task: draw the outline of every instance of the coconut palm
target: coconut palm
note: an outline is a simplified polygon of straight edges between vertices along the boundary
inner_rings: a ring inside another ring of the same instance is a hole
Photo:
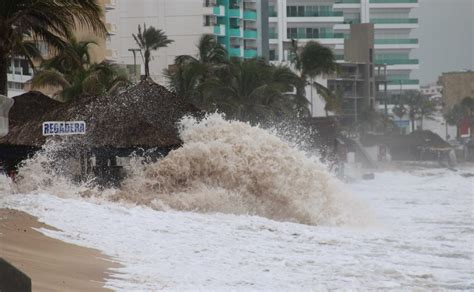
[[[31,37],[33,41],[37,40],[41,40],[47,43],[52,48],[60,49],[64,47],[66,38],[72,34],[71,31],[79,27],[84,27],[90,29],[99,34],[105,34],[106,30],[102,20],[101,22],[102,11],[96,0],[2,0],[0,3],[0,94],[7,95],[7,69],[11,58],[20,52],[28,56],[30,52],[26,47],[19,44]]]
[[[338,111],[337,105],[339,105],[338,98],[336,95],[324,86],[314,81],[314,78],[322,74],[330,74],[337,70],[337,64],[335,61],[335,57],[331,49],[323,46],[317,42],[313,41],[308,42],[307,44],[300,49],[296,40],[292,40],[291,51],[291,61],[303,80],[310,80],[309,84],[311,85],[311,94],[310,99],[312,108],[313,102],[313,87],[317,89],[318,94],[325,100],[326,104],[331,105],[326,108],[336,111]]]
[[[98,64],[90,62],[89,46],[94,44],[94,42],[88,41],[77,41],[71,37],[68,45],[56,56],[46,61],[41,65],[40,69],[32,79],[32,84],[33,88],[37,88],[50,87],[59,88],[55,95],[64,101],[69,101],[82,95],[101,95],[107,93],[113,93],[122,87],[128,85],[128,77],[125,71],[121,69],[116,65],[104,62]]]
[[[148,29],[144,23],[143,28],[143,32],[140,24],[138,27],[138,34],[132,34],[137,44],[142,51],[142,56],[145,68],[145,78],[150,77],[149,64],[151,57],[151,51],[160,49],[158,48],[166,47],[173,42],[173,40],[169,40],[163,31],[152,26],[148,27]]]
[[[168,85],[172,91],[199,106],[206,107],[204,98],[201,92],[200,87],[207,79],[227,72],[227,52],[223,46],[217,42],[213,35],[204,34],[200,39],[197,46],[198,52],[197,56],[181,55],[176,57],[174,66],[170,69],[165,69],[165,75],[168,80]]]
[[[230,66],[229,76],[224,76],[207,81],[204,85],[204,94],[216,108],[226,113],[229,117],[246,121],[259,122],[276,116],[280,117],[286,115],[300,113],[307,111],[307,102],[305,98],[298,93],[301,92],[301,79],[288,68],[281,66],[274,66],[266,64],[263,60],[251,59],[253,60],[240,60],[236,59],[231,61]]]

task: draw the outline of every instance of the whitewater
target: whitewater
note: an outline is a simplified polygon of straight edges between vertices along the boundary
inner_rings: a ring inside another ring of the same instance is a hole
[[[474,171],[470,167],[456,172],[440,169],[376,173],[376,180],[344,184],[338,181],[316,157],[298,149],[274,133],[243,123],[226,121],[216,114],[199,122],[189,117],[181,122],[180,131],[184,145],[157,162],[145,163],[137,158],[131,160],[128,177],[120,189],[101,190],[88,184],[77,185],[63,176],[65,162],[54,161],[54,151],[48,150],[27,162],[20,171],[17,183],[13,185],[6,177],[0,177],[0,206],[20,210],[38,217],[41,221],[59,230],[40,230],[48,236],[87,247],[96,248],[123,266],[112,270],[105,286],[117,291],[248,290],[313,290],[322,291],[338,289],[371,290],[474,290],[473,248],[474,244],[474,180],[461,174]]]

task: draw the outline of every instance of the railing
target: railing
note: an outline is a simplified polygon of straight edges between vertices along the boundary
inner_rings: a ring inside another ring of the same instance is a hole
[[[374,43],[377,44],[418,44],[418,39],[375,39]]]
[[[253,58],[257,57],[257,50],[253,49],[245,49],[244,52],[244,58]]]
[[[239,47],[231,47],[229,50],[229,55],[232,57],[241,57],[241,48]]]
[[[255,20],[257,19],[257,15],[256,11],[249,10],[245,10],[244,13],[243,18],[249,20]]]
[[[418,3],[418,0],[370,0],[370,3],[396,3],[394,4],[401,3]]]
[[[230,28],[229,31],[229,35],[233,37],[241,37],[242,35],[242,30],[239,28]]]
[[[344,33],[327,33],[313,34],[301,33],[298,33],[294,34],[290,34],[288,35],[288,39],[293,39],[291,38],[298,39],[341,39],[345,38],[345,37]]]
[[[360,2],[360,0],[336,0],[336,2],[334,3],[339,4],[359,4]]]
[[[305,11],[304,13],[288,14],[288,17],[341,17],[343,16],[343,12],[341,11]]]
[[[257,31],[253,30],[244,30],[244,38],[255,38],[253,39],[257,38]]]
[[[229,12],[229,17],[234,17],[241,18],[241,13],[240,9],[230,9],[228,10]]]
[[[376,24],[416,24],[418,23],[418,19],[416,18],[387,18],[379,19],[381,18],[377,18],[375,19],[371,19],[370,22]]]
[[[396,65],[413,64],[419,64],[419,60],[417,59],[381,59],[377,60],[376,58],[375,63],[375,64],[382,65],[380,64],[392,65]]]
[[[413,79],[395,80],[389,79],[388,81],[387,79],[387,84],[392,85],[417,85],[419,84],[419,80]]]

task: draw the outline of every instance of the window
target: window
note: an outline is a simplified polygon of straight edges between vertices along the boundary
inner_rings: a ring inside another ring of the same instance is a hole
[[[297,32],[297,28],[287,28],[287,38],[289,39],[293,39],[298,38]]]
[[[270,50],[269,53],[269,60],[273,61],[276,60],[277,60],[276,53],[276,51],[274,50]]]
[[[23,83],[15,82],[8,82],[8,89],[19,90],[23,90],[24,86],[24,84]]]

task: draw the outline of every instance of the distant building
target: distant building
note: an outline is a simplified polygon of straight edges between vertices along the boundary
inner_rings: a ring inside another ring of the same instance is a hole
[[[374,24],[352,24],[350,37],[344,41],[344,61],[340,62],[337,74],[328,78],[328,88],[337,94],[343,97],[342,104],[342,114],[343,120],[347,123],[357,122],[360,117],[362,111],[369,109],[377,109],[377,104],[384,104],[386,93],[385,91],[379,91],[379,88],[385,88],[386,80],[386,66],[374,64]]]
[[[290,48],[287,44],[292,39],[297,39],[300,44],[313,40],[333,49],[338,59],[342,60],[344,53],[344,39],[350,37],[350,24],[369,23],[374,24],[374,64],[386,65],[387,71],[387,90],[390,95],[399,95],[402,90],[419,90],[419,81],[411,78],[411,73],[419,68],[419,60],[411,58],[411,52],[419,47],[418,39],[412,37],[411,32],[418,27],[418,19],[412,17],[411,12],[420,6],[417,0],[279,0],[269,0],[269,14],[270,60],[287,61]]]
[[[421,86],[420,90],[423,95],[426,96],[431,97],[442,96],[442,92],[443,86],[435,83],[427,85],[424,86]]]
[[[268,59],[268,0],[204,0],[204,4],[208,9],[205,14],[205,24],[206,28],[210,28],[209,33],[216,35],[218,42],[226,48],[230,57],[246,58],[263,57]]]
[[[466,72],[455,72],[443,73],[441,77],[439,78],[439,82],[443,88],[442,91],[443,111],[445,112],[451,109],[455,105],[460,103],[464,98],[469,97],[474,98],[474,71],[468,71]]]

